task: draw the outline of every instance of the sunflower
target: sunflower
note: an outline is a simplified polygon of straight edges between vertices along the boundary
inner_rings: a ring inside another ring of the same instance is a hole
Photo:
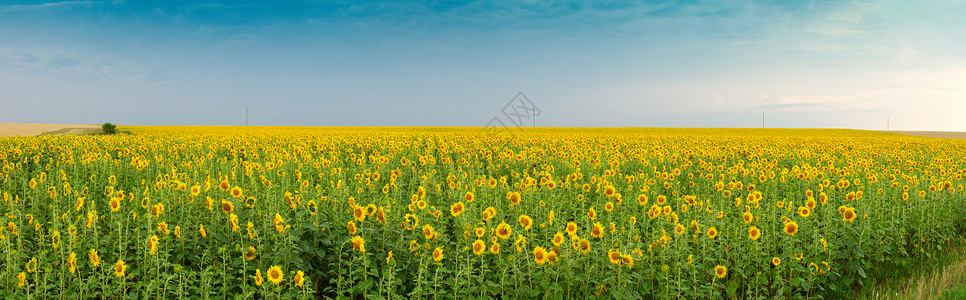
[[[207,238],[208,233],[207,232],[204,227],[203,224],[199,224],[199,232],[203,238]]]
[[[158,251],[159,237],[158,239],[157,235],[153,235],[150,239],[149,237],[148,246],[150,255],[156,255]]]
[[[524,214],[519,216],[518,221],[523,228],[525,229],[523,230],[529,230],[531,227],[533,222],[532,218]]]
[[[28,184],[31,189],[35,189],[35,188],[37,184],[36,180],[32,178],[28,183]]]
[[[810,212],[811,213],[809,208],[803,206],[798,208],[798,214],[801,216],[806,218],[810,216]]]
[[[54,231],[51,237],[52,242],[52,246],[55,250],[56,249],[59,247],[61,234],[60,233],[59,231]]]
[[[759,229],[755,226],[752,226],[749,230],[749,238],[752,240],[756,240],[759,238],[760,238],[761,233]]]
[[[99,256],[96,250],[94,249],[90,249],[89,254],[89,259],[92,264],[94,267],[98,267],[100,265],[101,261]]]
[[[814,210],[816,206],[816,202],[814,199],[810,198],[806,201],[805,206],[810,210]]]
[[[467,192],[464,196],[465,201],[468,203],[472,203],[474,200],[475,199],[475,195],[471,192]]]
[[[232,202],[224,200],[221,201],[221,206],[222,210],[224,213],[229,214],[233,212],[234,208],[234,206]]]
[[[159,203],[152,206],[151,205],[151,210],[152,216],[157,217],[159,216],[163,213],[164,209],[164,205],[161,203]]]
[[[476,255],[482,255],[486,250],[485,242],[479,239],[477,239],[472,245],[473,253]]]
[[[580,252],[584,253],[588,253],[591,249],[591,245],[589,241],[588,240],[577,238],[580,239],[576,242],[577,248]]]
[[[777,257],[773,257],[772,262],[773,265],[777,267],[778,266],[781,264],[781,259]]]
[[[28,273],[32,273],[36,270],[33,269],[37,266],[38,262],[37,258],[33,258],[29,260],[26,266],[27,271]]]
[[[742,216],[743,221],[746,223],[751,223],[754,219],[754,217],[752,213],[750,212],[745,212]]]
[[[71,252],[71,253],[67,261],[70,273],[72,273],[72,274],[76,272],[76,265],[77,257],[75,252]]]
[[[224,191],[228,191],[230,188],[230,183],[226,180],[220,181],[219,188]]]
[[[708,230],[707,235],[709,239],[713,239],[717,237],[718,233],[717,229],[714,227],[710,227]]]
[[[727,268],[721,265],[717,265],[714,269],[714,271],[717,277],[719,278],[723,278],[727,276]]]
[[[602,226],[599,222],[595,222],[593,225],[591,232],[591,236],[595,238],[602,238],[604,232],[604,228]]]
[[[685,228],[683,225],[679,224],[678,223],[675,227],[674,233],[677,235],[680,235],[684,233],[685,232]]]
[[[293,279],[297,287],[302,287],[304,283],[304,275],[303,271],[299,270]]]
[[[625,266],[629,268],[633,267],[634,263],[634,260],[631,255],[627,254],[628,255],[622,255],[621,258],[621,263]]]
[[[856,214],[854,210],[854,208],[846,208],[843,214],[843,220],[847,222],[851,222],[856,218]]]
[[[507,239],[511,236],[512,232],[509,225],[504,222],[502,222],[497,226],[496,231],[496,235],[501,239]]]
[[[366,210],[364,207],[360,206],[354,206],[353,209],[353,216],[354,220],[359,222],[363,222],[366,216]]]
[[[249,245],[248,250],[244,255],[245,260],[251,261],[252,260],[255,258],[255,254],[256,250],[254,247],[254,246]]]
[[[795,235],[795,233],[797,233],[799,228],[797,223],[792,221],[793,222],[789,222],[785,223],[784,232],[789,235]]]
[[[574,236],[576,233],[577,229],[577,225],[573,222],[568,222],[566,226],[566,231],[569,236]]]
[[[273,224],[277,232],[284,232],[286,228],[287,227],[282,224],[284,223],[284,219],[279,215],[281,214],[276,213],[275,217],[273,219]]]
[[[350,241],[353,245],[353,250],[357,250],[363,253],[365,253],[365,242],[363,238],[359,236],[355,236],[350,239]]]
[[[613,197],[616,191],[616,190],[613,186],[607,185],[604,190],[604,194],[608,197]]]
[[[454,217],[458,216],[464,211],[465,207],[463,203],[462,202],[458,202],[451,205],[450,212],[450,214]]]
[[[443,251],[442,247],[436,247],[432,253],[432,256],[433,260],[438,262],[442,260],[444,258]]]
[[[286,191],[284,194],[284,199],[286,200],[287,204],[290,208],[294,210],[298,204],[296,201],[296,199],[291,192]]]
[[[164,221],[158,223],[158,231],[161,232],[166,235],[170,234],[170,232],[168,228],[168,223],[167,225]]]
[[[500,252],[500,244],[494,242],[489,248],[489,251],[493,254],[499,254]]]
[[[260,269],[256,269],[256,274],[254,277],[256,286],[260,286],[263,284],[263,280]]]
[[[266,274],[268,278],[269,281],[275,284],[280,284],[283,279],[284,275],[280,267],[276,265],[277,266],[272,266],[267,270]]]
[[[120,278],[125,276],[125,272],[127,268],[126,263],[122,260],[118,260],[115,265],[114,268],[114,272],[115,276]]]
[[[97,214],[96,210],[89,210],[87,213],[86,228],[91,228],[94,224],[98,218],[97,219]]]
[[[589,219],[591,220],[595,220],[597,215],[596,211],[592,206],[587,213]]]
[[[84,204],[86,197],[79,197],[75,205],[75,209],[76,211],[80,211]]]
[[[232,197],[237,198],[242,197],[243,193],[243,191],[240,187],[236,186],[237,187],[232,188],[230,194],[231,192]]]
[[[657,205],[662,206],[666,203],[667,199],[667,197],[663,195],[659,195],[656,200],[657,204]]]
[[[489,207],[485,209],[483,213],[483,217],[484,221],[488,221],[494,217],[496,213],[495,208],[491,207]]]
[[[109,204],[111,208],[112,212],[116,212],[119,210],[120,206],[120,199],[116,197],[112,197],[110,200]]]
[[[557,232],[552,239],[552,242],[554,246],[558,246],[563,243],[564,239],[564,237],[562,233],[561,232]]]
[[[416,207],[421,210],[426,208],[427,207],[427,203],[423,200],[420,200],[416,202]]]
[[[190,188],[190,194],[191,196],[195,196],[199,195],[201,191],[201,187],[199,185],[195,185]]]
[[[643,206],[648,204],[648,199],[647,195],[643,194],[639,194],[638,197],[638,203]]]
[[[546,250],[542,247],[536,247],[533,252],[534,254],[534,258],[536,263],[540,265],[545,264],[548,260],[548,254]]]
[[[476,227],[474,231],[474,235],[479,238],[482,238],[486,231],[484,227]]]
[[[415,215],[409,214],[407,213],[404,217],[403,227],[408,230],[415,230],[419,223],[419,219]]]
[[[517,205],[519,204],[521,200],[521,195],[518,193],[520,192],[511,192],[507,194],[508,201],[509,199],[512,205]]]
[[[429,240],[434,239],[439,236],[435,233],[435,232],[433,227],[431,225],[427,224],[422,228],[422,229],[425,239]]]
[[[614,249],[616,250],[610,250],[608,253],[608,258],[612,264],[620,264],[621,262],[621,254],[618,250]]]
[[[26,282],[26,275],[24,272],[20,272],[17,276],[18,280],[18,287],[24,287]]]

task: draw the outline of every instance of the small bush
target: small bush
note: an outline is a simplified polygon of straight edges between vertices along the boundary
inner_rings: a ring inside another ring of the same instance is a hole
[[[115,134],[117,133],[116,126],[115,124],[110,123],[106,123],[102,125],[102,130],[103,134]]]

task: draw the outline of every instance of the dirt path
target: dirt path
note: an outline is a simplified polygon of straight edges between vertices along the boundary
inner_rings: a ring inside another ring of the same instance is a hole
[[[9,136],[28,136],[39,135],[43,133],[66,134],[82,134],[97,131],[101,128],[97,125],[82,125],[60,124],[48,124],[26,123],[0,123],[0,137]]]

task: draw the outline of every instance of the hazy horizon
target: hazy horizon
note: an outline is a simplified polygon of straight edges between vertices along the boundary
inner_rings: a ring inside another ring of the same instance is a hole
[[[438,1],[415,4],[386,2],[298,1],[248,2],[222,1],[9,1],[0,4],[0,122],[79,124],[164,125],[245,125],[246,103],[251,126],[487,126],[494,119],[512,121],[504,108],[521,91],[538,108],[537,127],[760,127],[763,112],[766,128],[832,128],[885,130],[889,119],[891,130],[966,131],[966,24],[958,18],[966,14],[966,1],[803,1],[734,1],[640,2],[636,1],[525,1],[508,4],[479,1]]]

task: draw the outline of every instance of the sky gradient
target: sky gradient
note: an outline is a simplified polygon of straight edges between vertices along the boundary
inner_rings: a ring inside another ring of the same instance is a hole
[[[764,112],[766,127],[886,129],[887,117],[893,130],[931,130],[966,131],[966,3],[962,1],[536,1],[429,1],[412,4],[372,1],[34,1],[5,0],[0,3],[0,122],[145,125],[244,125],[247,102],[250,125],[485,126],[521,90],[540,110],[537,126],[746,127],[760,127]]]

